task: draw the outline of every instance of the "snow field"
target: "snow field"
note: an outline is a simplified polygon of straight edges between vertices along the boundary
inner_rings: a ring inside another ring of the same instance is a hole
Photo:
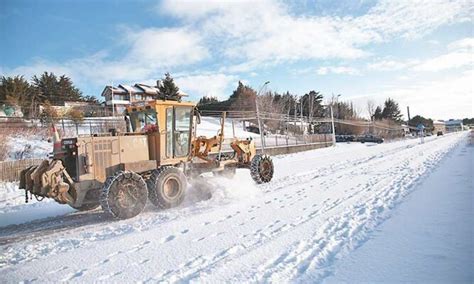
[[[28,225],[4,227],[0,236],[2,251],[0,270],[7,281],[30,281],[35,279],[43,281],[101,281],[237,282],[248,281],[269,282],[319,282],[330,274],[332,263],[366,241],[377,225],[390,216],[390,211],[437,165],[444,155],[466,138],[466,133],[437,137],[429,137],[423,145],[417,140],[401,141],[379,145],[346,144],[335,147],[275,157],[275,177],[270,184],[255,186],[247,170],[239,170],[234,179],[210,178],[207,185],[189,188],[190,193],[185,203],[179,208],[163,211],[148,206],[145,212],[133,219],[120,221],[105,220],[100,211],[68,214],[62,217],[34,221]]]
[[[473,169],[474,143],[463,143],[445,155],[442,162],[423,181],[416,184],[413,191],[393,212],[392,216],[371,233],[367,241],[361,247],[334,263],[334,268],[330,276],[323,281],[327,283],[339,283],[343,282],[362,283],[386,282],[399,283],[472,283],[474,279],[474,273],[472,260],[474,256],[474,222],[472,218],[474,211],[473,205],[474,197]],[[474,137],[473,131],[470,138]]]

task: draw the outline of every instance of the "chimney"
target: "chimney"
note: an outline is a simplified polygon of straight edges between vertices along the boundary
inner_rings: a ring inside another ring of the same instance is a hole
[[[408,105],[407,107],[408,119],[409,122],[411,119],[410,114],[410,110]]]

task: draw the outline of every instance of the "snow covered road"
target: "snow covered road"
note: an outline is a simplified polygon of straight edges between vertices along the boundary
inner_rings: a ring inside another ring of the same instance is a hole
[[[365,144],[345,144],[335,147],[275,157],[275,176],[271,183],[259,186],[254,185],[247,170],[239,171],[233,180],[213,178],[208,181],[214,185],[189,189],[189,196],[182,207],[166,211],[158,211],[150,206],[140,215],[130,220],[118,221],[106,220],[100,211],[85,213],[76,212],[54,218],[36,220],[32,223],[2,227],[0,234],[0,279],[12,282],[37,280],[44,281],[161,281],[179,282],[198,281],[208,282],[223,281],[232,282],[253,281],[294,282],[321,281],[331,274],[333,261],[346,255],[366,241],[376,226],[389,217],[393,208],[411,192],[416,184],[421,183],[447,153],[467,139],[467,132],[439,137],[428,137],[423,145],[417,140],[409,140],[379,145]]]

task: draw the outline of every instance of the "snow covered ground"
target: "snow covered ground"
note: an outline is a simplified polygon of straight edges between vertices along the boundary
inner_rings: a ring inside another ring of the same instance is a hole
[[[469,146],[460,147],[448,154],[442,164],[422,182],[416,185],[413,192],[394,212],[393,216],[379,227],[365,244],[346,257],[335,263],[334,274],[327,278],[327,283],[356,282],[378,282],[387,281],[403,283],[411,282],[426,283],[473,283],[474,279],[474,210],[474,188],[473,177],[474,143]]]
[[[383,144],[342,144],[334,147],[275,157],[275,176],[270,184],[255,186],[247,170],[239,170],[235,179],[209,178],[208,183],[190,187],[184,204],[178,208],[160,212],[149,205],[142,214],[132,219],[120,221],[109,220],[98,210],[90,212],[60,212],[61,216],[44,218],[48,214],[28,219],[29,223],[5,226],[0,229],[0,280],[11,282],[28,281],[68,281],[89,282],[93,281],[192,282],[314,282],[347,280],[344,273],[338,278],[337,271],[348,271],[343,261],[368,245],[382,222],[388,219],[407,202],[413,202],[410,194],[429,181],[430,173],[445,162],[447,153],[463,151],[472,157],[472,150],[466,144],[468,134],[464,132],[440,137],[428,137],[423,145],[416,139]],[[0,224],[8,224],[5,207],[15,207],[16,201],[4,205],[0,214]],[[472,170],[471,175],[455,185],[472,191]],[[27,211],[39,205],[34,203],[21,209]],[[464,194],[452,197],[464,199]],[[47,211],[52,207],[46,203]]]
[[[47,159],[49,153],[51,153],[53,148],[53,144],[47,141],[47,139],[38,135],[22,136],[18,134],[6,137],[2,137],[2,139],[8,139],[7,146],[8,149],[7,160],[34,159],[33,158],[43,159]]]
[[[205,117],[201,117],[201,123],[197,127],[197,135],[201,135],[211,137],[218,134],[218,130],[220,130],[220,119],[215,117]],[[235,137],[242,138],[255,137],[260,137],[260,135],[244,130],[242,122],[235,121],[234,125],[234,129],[232,128],[232,124],[231,120],[227,119],[224,125],[224,134],[225,138],[232,138],[235,131]]]

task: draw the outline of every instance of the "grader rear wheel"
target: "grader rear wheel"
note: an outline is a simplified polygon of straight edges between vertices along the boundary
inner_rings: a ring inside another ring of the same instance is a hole
[[[259,184],[264,183],[270,182],[273,176],[274,170],[273,162],[272,161],[270,157],[266,155],[260,155],[261,154],[254,156],[254,157],[251,162],[250,170],[251,172],[251,176],[255,182]]]
[[[107,179],[104,186],[100,200],[102,208],[105,212],[113,217],[120,219],[124,219],[131,218],[139,214],[145,207],[148,196],[146,184],[141,176],[133,172],[121,171],[114,176]]]
[[[147,183],[150,201],[156,206],[162,209],[168,209],[180,205],[184,198],[187,184],[185,176],[182,171],[175,167],[167,166],[154,171]]]

